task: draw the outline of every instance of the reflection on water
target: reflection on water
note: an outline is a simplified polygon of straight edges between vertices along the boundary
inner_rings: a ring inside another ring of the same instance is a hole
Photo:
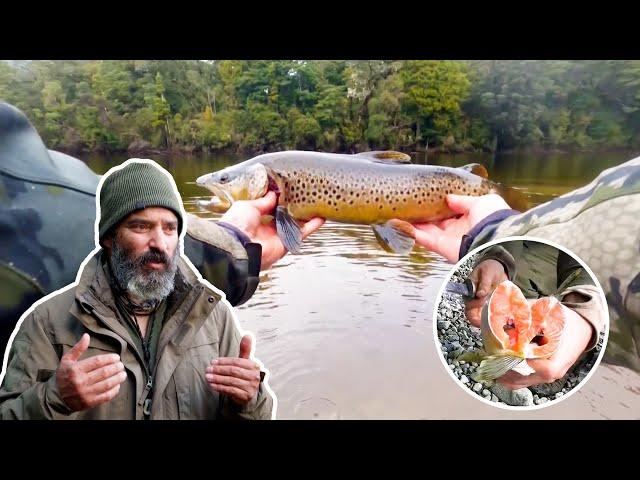
[[[436,255],[417,247],[410,255],[389,254],[378,246],[370,227],[329,222],[304,242],[301,256],[288,255],[268,271],[262,273],[260,284],[254,296],[237,310],[242,327],[256,333],[258,356],[271,372],[270,384],[278,397],[278,418],[338,419],[343,418],[631,418],[640,416],[640,377],[626,369],[601,365],[586,385],[570,398],[551,407],[533,412],[514,412],[499,410],[483,404],[460,390],[443,368],[435,349],[432,330],[432,314],[436,295],[450,266]],[[475,162],[484,163],[494,180],[522,189],[536,205],[589,182],[603,170],[636,156],[629,152],[605,155],[548,155],[543,157],[508,155],[493,157],[487,155],[423,156],[416,162],[454,166]],[[196,177],[243,159],[218,156],[216,157],[154,158],[171,171],[182,194],[186,209],[202,217],[215,219],[220,215],[201,209],[196,202],[209,199],[207,192],[193,183]],[[94,156],[89,159],[88,164],[100,173],[125,159]]]

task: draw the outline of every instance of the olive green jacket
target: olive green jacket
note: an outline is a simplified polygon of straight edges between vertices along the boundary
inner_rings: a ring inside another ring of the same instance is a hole
[[[241,336],[233,321],[231,310],[218,294],[201,282],[184,260],[180,258],[175,290],[177,299],[168,309],[159,341],[157,363],[151,395],[147,383],[148,376],[141,352],[137,349],[126,328],[118,321],[112,293],[103,269],[99,251],[90,258],[83,269],[78,283],[47,299],[26,316],[10,347],[5,374],[0,387],[0,419],[144,419],[145,400],[151,399],[150,419],[210,419],[227,418],[268,419],[272,417],[273,401],[262,382],[255,398],[241,409],[228,398],[212,391],[204,379],[205,370],[211,359],[219,357],[238,357]],[[71,412],[62,400],[56,384],[56,370],[63,355],[76,344],[84,333],[90,334],[90,346],[80,359],[100,354],[119,353],[127,375],[116,397],[108,402],[80,412]]]

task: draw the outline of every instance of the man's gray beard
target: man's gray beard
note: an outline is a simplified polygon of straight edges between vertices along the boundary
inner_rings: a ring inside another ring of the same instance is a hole
[[[149,252],[135,259],[130,258],[127,251],[121,247],[114,237],[112,244],[111,254],[109,260],[114,277],[121,289],[125,290],[140,301],[146,301],[155,300],[160,301],[167,297],[174,289],[174,281],[177,268],[177,255],[178,249],[177,247],[172,258],[167,259],[165,271],[144,271],[143,267]]]

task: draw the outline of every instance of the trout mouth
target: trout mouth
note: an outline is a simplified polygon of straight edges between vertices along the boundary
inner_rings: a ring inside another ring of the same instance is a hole
[[[207,189],[216,197],[220,200],[221,204],[228,204],[229,206],[233,203],[233,199],[231,195],[219,184],[211,181],[213,174],[207,174],[201,176],[196,179],[196,184]]]
[[[275,180],[271,175],[268,176],[268,180],[267,191],[265,192],[265,196],[269,191],[273,191],[276,195],[276,206],[279,202],[279,200],[281,192],[277,182]]]
[[[212,192],[214,196],[218,198],[222,204],[231,206],[234,202],[232,195],[219,185],[211,184],[206,186]]]

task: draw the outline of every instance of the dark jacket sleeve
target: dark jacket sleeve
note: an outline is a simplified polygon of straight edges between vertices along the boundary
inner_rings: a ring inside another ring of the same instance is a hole
[[[258,287],[261,258],[261,244],[249,242],[243,245],[233,233],[213,222],[188,213],[188,226],[184,244],[184,252],[206,280],[224,292],[228,301],[234,306],[244,304],[252,295]]]

